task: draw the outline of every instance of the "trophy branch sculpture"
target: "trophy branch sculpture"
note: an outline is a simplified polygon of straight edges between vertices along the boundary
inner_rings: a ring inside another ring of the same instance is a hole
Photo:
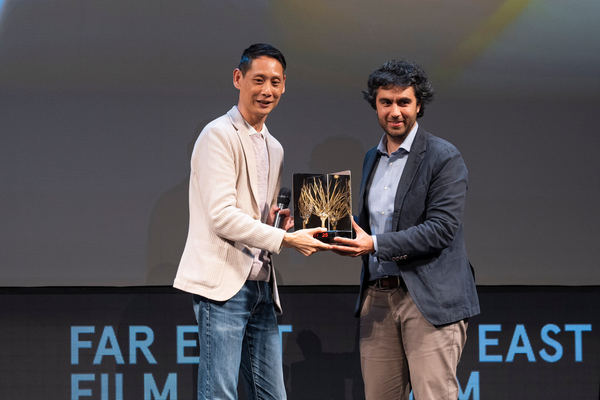
[[[311,174],[294,174],[294,188],[296,212],[301,218],[301,229],[319,226],[318,219],[321,227],[327,228],[331,235],[343,234],[344,236],[351,235],[351,223],[350,219],[352,213],[350,171],[340,173],[319,175]],[[311,223],[311,216],[315,216],[315,220]],[[343,220],[342,229],[338,231]],[[296,224],[300,226],[300,221]]]

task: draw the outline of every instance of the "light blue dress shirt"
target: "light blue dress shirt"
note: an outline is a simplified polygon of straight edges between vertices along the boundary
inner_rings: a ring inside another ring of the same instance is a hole
[[[369,271],[371,280],[389,276],[401,275],[396,262],[380,262],[377,257],[377,234],[393,231],[392,222],[396,192],[413,142],[419,125],[416,121],[410,132],[399,148],[390,155],[387,151],[387,138],[384,134],[379,143],[377,148],[380,155],[370,187],[367,199],[370,219],[370,228],[375,250],[369,257]]]

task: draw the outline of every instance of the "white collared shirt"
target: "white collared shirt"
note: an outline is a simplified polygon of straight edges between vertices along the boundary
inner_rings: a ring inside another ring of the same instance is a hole
[[[253,144],[256,163],[258,194],[259,198],[258,201],[261,212],[261,222],[265,223],[269,215],[270,203],[267,198],[269,174],[269,158],[265,135],[267,130],[264,124],[260,132],[257,132],[251,125],[244,121],[248,129],[251,140]],[[252,248],[254,259],[248,280],[268,281],[270,277],[270,254],[266,251],[256,248]]]

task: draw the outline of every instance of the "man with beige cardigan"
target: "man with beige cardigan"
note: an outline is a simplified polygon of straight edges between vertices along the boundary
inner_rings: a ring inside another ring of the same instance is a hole
[[[192,154],[189,195],[190,221],[187,241],[173,287],[192,293],[199,336],[198,400],[236,399],[238,378],[240,368],[249,399],[267,399],[280,400],[286,398],[282,369],[281,345],[275,312],[282,312],[270,254],[281,252],[281,247],[292,247],[307,256],[319,250],[328,250],[330,246],[312,238],[321,228],[286,233],[294,224],[288,210],[282,210],[284,228],[272,227],[277,211],[276,200],[279,188],[283,158],[283,148],[265,126],[266,117],[276,106],[285,89],[285,59],[281,52],[269,44],[254,44],[243,52],[239,66],[233,71],[233,84],[239,91],[238,104],[222,116],[209,123],[199,135]]]

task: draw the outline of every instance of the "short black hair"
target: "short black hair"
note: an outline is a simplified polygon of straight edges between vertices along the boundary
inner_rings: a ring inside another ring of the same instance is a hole
[[[286,63],[285,58],[282,53],[278,49],[273,46],[269,44],[263,43],[257,43],[251,45],[243,51],[238,67],[241,71],[243,75],[250,69],[251,64],[252,60],[261,56],[265,56],[273,58],[277,60],[282,66],[284,73],[286,68]]]
[[[385,88],[392,86],[408,87],[412,86],[415,92],[415,96],[420,107],[417,117],[421,117],[424,113],[425,105],[433,99],[434,92],[431,84],[423,69],[418,65],[414,63],[402,60],[389,60],[369,75],[368,82],[368,89],[362,92],[365,99],[376,110],[376,102],[377,90],[381,87]]]

